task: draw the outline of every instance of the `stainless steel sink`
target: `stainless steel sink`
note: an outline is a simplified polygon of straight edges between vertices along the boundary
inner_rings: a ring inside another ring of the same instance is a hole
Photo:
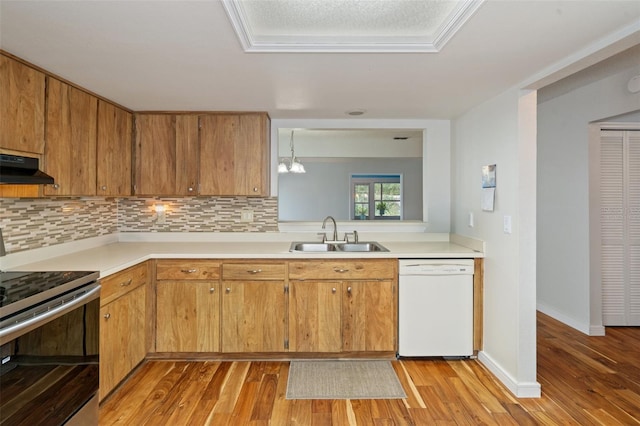
[[[334,243],[307,242],[293,242],[290,247],[290,252],[388,252],[389,250],[380,244],[376,242],[343,243],[342,242]]]
[[[332,244],[312,242],[293,242],[290,248],[290,251],[309,252],[322,252],[337,251],[336,246]]]
[[[339,250],[347,252],[386,252],[390,251],[383,246],[376,242],[360,242],[358,243],[347,243],[339,245]]]

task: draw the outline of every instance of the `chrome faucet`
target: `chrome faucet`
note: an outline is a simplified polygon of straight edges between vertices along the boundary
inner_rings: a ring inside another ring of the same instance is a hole
[[[333,242],[338,241],[338,236],[337,227],[335,219],[331,216],[328,216],[323,220],[322,229],[325,229],[327,220],[331,220],[333,223],[334,230],[333,232],[333,236],[332,240]],[[326,233],[325,236],[324,241],[326,241]]]

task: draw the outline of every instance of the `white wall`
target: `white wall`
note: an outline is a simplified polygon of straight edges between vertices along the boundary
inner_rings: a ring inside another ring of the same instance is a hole
[[[590,122],[603,120],[609,117],[640,109],[640,93],[632,94],[626,89],[627,83],[632,76],[640,73],[640,65],[606,77],[538,104],[538,265],[537,269],[538,281],[537,291],[538,309],[587,334],[601,334],[602,322],[599,291],[590,292],[591,273],[599,259],[592,259],[590,253],[590,194],[589,181],[590,173],[597,173],[597,165],[590,166],[591,158],[588,127]]]
[[[535,163],[535,118],[536,92],[525,93],[514,89],[476,107],[453,122],[452,184],[452,232],[482,240],[486,242],[484,286],[484,348],[478,357],[519,397],[531,397],[540,396],[540,387],[536,380],[535,245]],[[497,182],[495,212],[481,211],[481,166],[496,163],[496,178]],[[512,216],[512,234],[503,233],[503,216]],[[474,214],[474,227],[469,227],[468,213]]]

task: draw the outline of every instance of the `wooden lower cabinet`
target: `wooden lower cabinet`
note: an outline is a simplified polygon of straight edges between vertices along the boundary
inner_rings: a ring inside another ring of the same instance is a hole
[[[147,324],[148,264],[144,262],[108,277],[101,279],[100,320],[100,379],[99,400],[104,399],[145,357],[147,353]]]
[[[145,333],[146,309],[146,286],[142,285],[101,307],[100,312],[101,317],[100,332],[100,384],[99,395],[100,401],[111,392],[129,372],[143,360],[146,354]]]
[[[192,280],[194,281],[161,281],[157,282],[156,311],[156,352],[220,352],[220,284],[217,282]]]
[[[365,351],[369,352],[388,351],[396,351],[397,330],[396,309],[396,286],[394,281],[310,281],[290,281],[289,318],[289,330],[290,352],[348,352]]]
[[[276,281],[223,281],[222,308],[222,351],[226,353],[251,352],[285,352],[286,303],[285,284],[283,280]]]
[[[287,261],[279,260],[229,260],[163,259],[156,262],[156,290],[155,349],[157,353],[273,354],[278,353],[395,353],[397,349],[397,261],[393,259],[343,259]]]
[[[349,352],[354,351],[396,351],[397,331],[396,296],[397,292],[395,282],[391,281],[354,281],[343,283],[342,324],[342,337],[343,351]]]
[[[289,309],[289,349],[293,352],[342,352],[341,314],[342,310],[342,283],[330,281],[291,281],[290,286]]]
[[[170,352],[220,352],[220,262],[215,260],[201,259],[163,259],[156,262],[156,340],[155,351],[159,353]]]

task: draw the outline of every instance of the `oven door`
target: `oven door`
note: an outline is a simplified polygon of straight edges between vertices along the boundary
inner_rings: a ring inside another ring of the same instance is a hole
[[[99,383],[99,283],[91,284],[0,322],[0,348],[2,363],[0,367],[0,425],[27,424],[52,425],[73,424],[75,416],[86,415],[89,410],[91,419],[82,423],[89,425],[97,423],[97,394]]]

